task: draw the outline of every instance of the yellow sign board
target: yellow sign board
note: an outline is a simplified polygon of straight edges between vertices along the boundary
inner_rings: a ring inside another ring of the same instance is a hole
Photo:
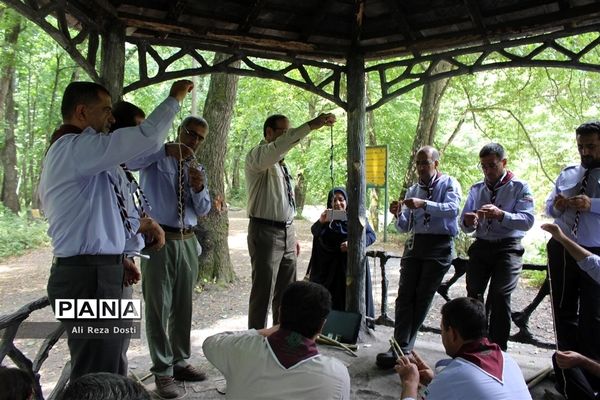
[[[385,187],[386,183],[386,173],[388,156],[387,155],[387,146],[366,146],[366,183],[368,187]]]

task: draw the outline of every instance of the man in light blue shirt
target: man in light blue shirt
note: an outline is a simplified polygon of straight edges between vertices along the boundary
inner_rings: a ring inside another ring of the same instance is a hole
[[[405,354],[410,353],[413,349],[417,334],[429,310],[433,297],[452,261],[453,245],[453,238],[458,232],[457,219],[461,194],[461,189],[456,179],[439,172],[439,152],[431,146],[425,146],[417,151],[416,162],[419,181],[409,188],[400,208],[400,202],[394,201],[390,206],[390,212],[397,217],[396,228],[401,232],[409,232],[410,236],[405,245],[401,265],[399,288],[395,306],[395,325],[394,336]],[[377,355],[377,365],[382,368],[392,368],[396,361],[394,354],[391,351]]]
[[[580,157],[580,164],[565,167],[559,175],[553,189],[546,202],[546,213],[554,218],[554,223],[558,225],[567,237],[593,254],[600,255],[600,121],[593,121],[582,124],[576,129],[575,136]],[[600,284],[585,272],[578,268],[576,260],[566,251],[564,245],[552,237],[547,243],[548,263],[552,285],[558,345],[559,350],[574,350],[594,360],[600,360],[600,295]]]
[[[469,264],[466,278],[468,296],[482,300],[489,281],[490,287],[486,303],[490,306],[489,339],[498,344],[503,350],[507,350],[507,343],[510,331],[511,315],[510,301],[512,292],[516,287],[522,266],[522,257],[524,250],[521,244],[521,239],[534,224],[534,208],[532,194],[526,182],[515,178],[512,172],[506,169],[507,161],[503,147],[497,143],[489,143],[480,150],[479,157],[485,180],[476,183],[471,187],[460,218],[462,231],[469,233],[474,232],[476,239],[469,249]]]
[[[127,167],[140,170],[140,184],[152,207],[149,215],[160,224],[166,235],[165,247],[155,252],[148,252],[150,260],[142,260],[142,287],[145,303],[146,331],[150,353],[153,364],[151,371],[155,374],[156,391],[162,398],[175,398],[182,394],[173,380],[188,381],[200,381],[205,379],[206,375],[185,361],[191,357],[190,337],[192,309],[192,297],[198,274],[198,257],[200,250],[193,228],[197,223],[198,218],[207,214],[212,207],[203,167],[192,157],[208,133],[208,125],[204,119],[197,117],[186,117],[178,128],[177,144],[168,144],[147,158],[128,163]]]
[[[53,307],[55,299],[120,299],[122,295],[123,275],[123,255],[126,239],[139,232],[160,236],[153,230],[155,226],[128,215],[119,178],[119,165],[131,159],[155,152],[163,141],[184,97],[193,86],[191,81],[178,81],[173,84],[168,98],[155,109],[145,122],[138,127],[126,128],[107,134],[114,119],[111,112],[111,96],[103,86],[89,82],[73,82],[66,87],[62,102],[61,111],[64,124],[52,135],[51,143],[44,160],[39,189],[41,203],[49,224],[48,232],[52,240],[55,255],[48,283],[48,296]],[[73,327],[84,324],[74,320],[62,320],[67,330],[69,348],[71,355],[71,380],[90,372],[119,372],[124,338],[103,336],[93,340],[78,337]]]

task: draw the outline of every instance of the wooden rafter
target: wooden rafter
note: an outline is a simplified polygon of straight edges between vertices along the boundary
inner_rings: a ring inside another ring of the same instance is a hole
[[[251,6],[249,11],[240,25],[237,31],[241,34],[249,32],[252,26],[258,17],[266,2],[266,0],[255,0]]]
[[[184,11],[186,5],[186,1],[180,0],[176,0],[178,1],[173,1],[169,7],[167,13],[165,20],[170,21],[177,23],[179,19]]]
[[[514,40],[508,43],[500,42],[437,53],[395,61],[381,63],[370,66],[366,69],[366,73],[375,72],[380,77],[381,95],[379,99],[367,108],[369,111],[377,108],[391,100],[421,85],[440,79],[448,78],[483,71],[520,67],[543,67],[577,69],[595,72],[600,72],[600,65],[581,61],[584,56],[600,45],[600,24],[584,28],[581,32],[597,32],[599,36],[579,51],[570,50],[556,40],[570,35],[564,32],[559,32]],[[450,71],[432,74],[433,66],[441,60],[449,62],[453,67]],[[539,56],[548,49],[562,55],[567,58],[563,60],[554,57],[544,58]],[[528,45],[536,45],[533,49],[528,50],[526,54],[516,54],[515,49]],[[415,72],[417,65],[426,66],[425,70],[421,72]],[[386,78],[393,73],[396,78],[390,79]],[[463,61],[471,56],[472,62]]]
[[[300,40],[307,40],[311,35],[325,19],[334,1],[335,0],[323,0],[314,10],[311,17],[309,19],[310,22],[303,28],[300,34]]]
[[[392,11],[393,19],[396,21],[396,25],[404,37],[411,42],[414,42],[417,38],[417,33],[412,31],[410,23],[407,17],[402,4],[401,0],[386,0]],[[416,51],[412,46],[410,48],[411,52],[414,56],[418,56],[420,52]]]
[[[486,28],[477,0],[463,0],[464,2],[471,20],[476,28],[479,29],[480,33],[485,37],[486,33]]]
[[[203,75],[218,72],[232,73],[244,76],[252,76],[278,80],[304,89],[331,101],[344,109],[347,103],[340,97],[340,90],[343,67],[336,64],[316,61],[302,60],[286,57],[280,57],[280,61],[285,61],[289,63],[288,67],[281,69],[269,68],[259,64],[246,55],[232,53],[231,57],[216,65],[209,65],[197,50],[189,47],[180,48],[167,58],[162,58],[159,53],[152,45],[145,41],[137,41],[133,43],[137,46],[139,67],[139,79],[125,86],[123,92],[126,93],[153,84],[173,79],[194,75]],[[178,71],[170,70],[170,66],[186,56],[190,56],[198,61],[199,66],[195,68],[186,68]],[[330,71],[321,81],[315,82],[310,76],[307,67],[315,67]],[[154,76],[148,76],[148,54],[158,66],[158,70]],[[244,66],[238,67],[232,66],[237,60],[242,60]],[[292,71],[297,71],[299,77],[289,76]]]
[[[38,0],[31,0],[26,4],[18,0],[2,0],[7,4],[24,16],[39,26],[62,47],[70,56],[94,81],[99,82],[100,78],[95,65],[90,64],[88,59],[82,54],[68,32],[67,19],[65,12],[64,1],[57,1],[50,5],[46,4],[42,7],[42,2]],[[58,29],[48,21],[52,14],[60,24]],[[93,28],[97,26],[96,23],[92,23],[88,21],[87,27]],[[89,35],[89,30],[84,30],[84,35]],[[80,36],[77,41],[82,41]]]

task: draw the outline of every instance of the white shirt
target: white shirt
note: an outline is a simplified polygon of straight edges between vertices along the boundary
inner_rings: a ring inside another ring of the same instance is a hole
[[[431,400],[532,400],[526,385],[520,368],[512,358],[503,352],[504,359],[503,382],[499,381],[475,365],[461,358],[455,358],[438,374],[434,378],[425,391],[424,399]]]
[[[262,336],[255,330],[240,332],[225,332],[207,338],[203,344],[203,350],[206,357],[225,377],[227,381],[226,398],[230,400],[303,400],[307,399],[322,400],[343,400],[350,399],[350,380],[347,368],[339,360],[319,354],[302,361],[288,369],[283,367],[272,352],[266,337]]]

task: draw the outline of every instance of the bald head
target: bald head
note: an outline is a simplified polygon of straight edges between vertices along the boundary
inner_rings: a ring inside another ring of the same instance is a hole
[[[417,155],[422,154],[426,155],[427,157],[433,161],[439,161],[439,154],[438,150],[431,146],[423,146],[418,150]]]
[[[430,146],[424,146],[418,150],[415,161],[417,173],[420,181],[425,182],[429,182],[436,173],[439,163],[439,152],[434,148]]]

